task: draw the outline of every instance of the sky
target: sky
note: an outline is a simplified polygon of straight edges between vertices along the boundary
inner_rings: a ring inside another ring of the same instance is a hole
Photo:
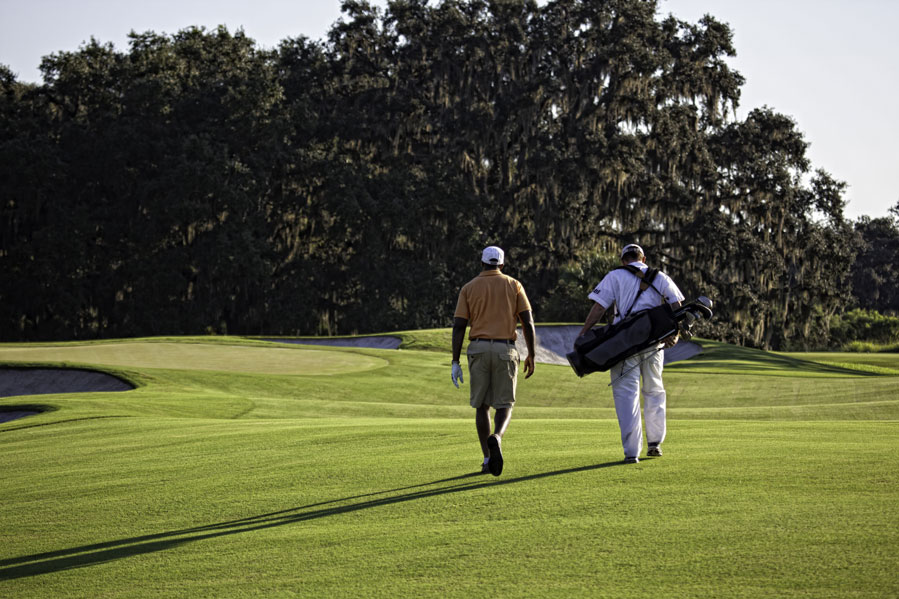
[[[706,13],[731,26],[737,55],[727,62],[746,78],[737,115],[741,120],[754,108],[765,106],[794,119],[810,145],[808,155],[814,169],[822,169],[847,184],[845,213],[848,218],[887,216],[889,208],[899,204],[899,119],[894,105],[899,97],[899,37],[892,31],[899,20],[899,0],[658,0],[660,13],[696,23]],[[150,2],[133,2],[122,0],[0,0],[0,62],[10,67],[20,81],[41,82],[39,67],[42,57],[60,51],[75,51],[92,37],[126,52],[129,31],[171,33],[192,26],[241,28],[262,47],[273,48],[283,39],[300,35],[322,40],[333,23],[341,18],[340,0],[157,0]],[[384,7],[386,0],[376,0],[371,3]]]

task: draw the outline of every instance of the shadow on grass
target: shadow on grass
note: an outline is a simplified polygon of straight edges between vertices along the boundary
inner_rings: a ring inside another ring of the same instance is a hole
[[[624,464],[620,461],[616,461],[547,472],[508,479],[498,479],[479,472],[400,488],[326,501],[274,512],[202,526],[135,537],[0,560],[0,581],[41,575],[71,569],[91,566],[124,558],[167,550],[186,543],[278,527],[373,508],[454,493],[465,492],[491,487],[537,480],[553,476],[580,473]],[[386,497],[377,497],[392,493],[401,493]],[[443,485],[436,488],[426,489],[435,485]]]

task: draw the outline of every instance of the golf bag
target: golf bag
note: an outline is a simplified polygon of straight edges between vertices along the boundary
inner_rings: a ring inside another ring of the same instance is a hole
[[[582,377],[593,372],[608,370],[616,364],[639,352],[657,345],[666,338],[678,332],[688,338],[692,336],[690,329],[696,320],[702,318],[709,319],[712,315],[712,301],[703,296],[675,310],[668,303],[641,311],[616,323],[592,329],[575,341],[575,350],[565,355],[577,376]]]

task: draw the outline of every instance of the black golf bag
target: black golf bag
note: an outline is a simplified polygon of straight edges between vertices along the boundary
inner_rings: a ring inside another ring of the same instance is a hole
[[[688,338],[692,336],[690,329],[695,321],[700,318],[712,318],[711,300],[703,296],[675,310],[666,304],[641,311],[617,323],[591,329],[575,341],[575,350],[565,355],[577,376],[582,377],[593,372],[608,370],[616,364],[639,352],[657,345],[664,339],[678,332]]]

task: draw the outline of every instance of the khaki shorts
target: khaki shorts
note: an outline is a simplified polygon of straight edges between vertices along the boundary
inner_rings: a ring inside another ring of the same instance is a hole
[[[475,340],[470,341],[467,351],[471,392],[470,403],[472,407],[477,408],[486,405],[497,409],[512,408],[514,404],[520,358],[514,344],[510,344],[500,341]]]

